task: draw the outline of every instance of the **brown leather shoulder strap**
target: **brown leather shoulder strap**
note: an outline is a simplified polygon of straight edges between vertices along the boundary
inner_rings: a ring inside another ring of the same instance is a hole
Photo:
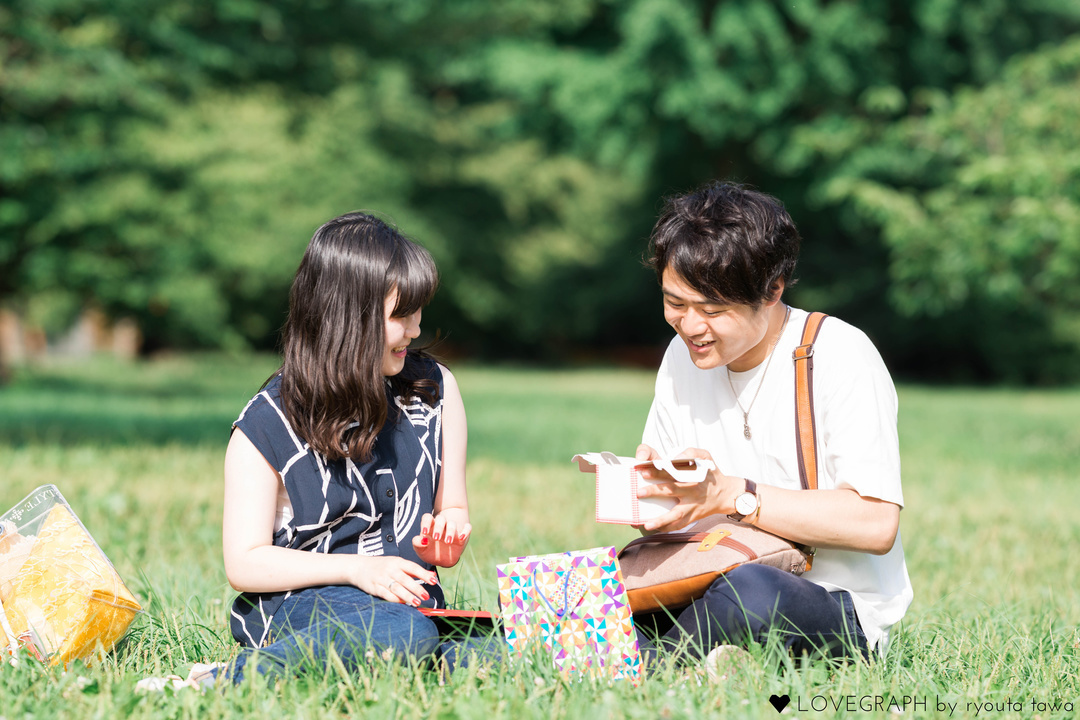
[[[796,377],[795,387],[796,433],[797,450],[800,469],[800,481],[803,489],[817,489],[816,428],[813,401],[813,363],[814,345],[822,324],[827,315],[819,312],[809,313],[804,328],[801,343],[792,353]]]

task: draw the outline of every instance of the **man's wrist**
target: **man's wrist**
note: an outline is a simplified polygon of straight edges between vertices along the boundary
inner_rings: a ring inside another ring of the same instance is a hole
[[[743,488],[737,494],[733,502],[733,512],[729,513],[728,517],[733,520],[741,522],[747,522],[749,518],[757,512],[759,506],[757,492],[757,486],[755,482],[747,478],[743,478]]]
[[[754,512],[743,520],[744,523],[756,526],[760,518],[762,506],[762,499],[761,486],[758,485],[756,494],[757,500],[757,506]]]
[[[736,500],[745,490],[745,479],[741,477],[730,476],[726,476],[726,482],[724,491],[718,500],[716,511],[720,514],[729,515],[736,512],[735,505]]]

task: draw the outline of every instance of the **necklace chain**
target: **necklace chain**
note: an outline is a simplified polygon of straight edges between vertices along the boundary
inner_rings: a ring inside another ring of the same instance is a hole
[[[791,310],[790,306],[786,306],[786,310],[784,320],[780,329],[770,344],[768,352],[768,356],[765,367],[762,372],[760,381],[752,399],[748,407],[744,409],[739,398],[739,394],[735,389],[731,377],[730,367],[726,365],[728,382],[739,408],[743,415],[744,419],[744,424],[743,433],[746,440],[750,440],[752,436],[750,427],[748,421],[748,417],[751,410],[763,385],[765,376],[770,366],[773,355],[773,351],[784,331],[786,327]]]

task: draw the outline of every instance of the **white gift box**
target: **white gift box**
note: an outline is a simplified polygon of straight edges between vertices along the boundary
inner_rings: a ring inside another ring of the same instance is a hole
[[[618,456],[609,452],[593,452],[575,455],[572,460],[577,461],[580,471],[595,474],[596,490],[596,522],[637,525],[666,513],[675,506],[676,500],[669,498],[638,498],[638,490],[645,485],[658,484],[658,481],[647,480],[641,477],[639,470],[648,466],[667,471],[672,478],[680,482],[701,482],[715,466],[711,461],[698,459],[658,459],[651,461],[642,461],[635,458]]]

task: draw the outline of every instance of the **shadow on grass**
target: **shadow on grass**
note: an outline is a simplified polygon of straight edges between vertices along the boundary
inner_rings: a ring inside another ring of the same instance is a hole
[[[127,414],[111,413],[107,416],[97,417],[74,412],[50,411],[24,412],[0,418],[0,444],[14,447],[38,444],[65,445],[134,446],[179,444],[184,445],[219,444],[223,446],[227,443],[236,414],[203,414],[180,418],[155,416],[135,413]]]
[[[107,445],[224,444],[228,440],[231,424],[274,367],[275,359],[262,356],[243,357],[191,356],[166,360],[127,364],[100,360],[83,363],[69,363],[22,369],[12,382],[0,388],[0,444],[15,446],[34,444],[69,445]]]
[[[46,395],[75,395],[118,398],[165,400],[179,399],[218,398],[221,393],[220,389],[192,379],[179,380],[173,379],[166,384],[147,381],[139,382],[140,377],[111,380],[65,376],[36,375],[26,380],[18,383],[16,387],[23,392],[40,393]]]

